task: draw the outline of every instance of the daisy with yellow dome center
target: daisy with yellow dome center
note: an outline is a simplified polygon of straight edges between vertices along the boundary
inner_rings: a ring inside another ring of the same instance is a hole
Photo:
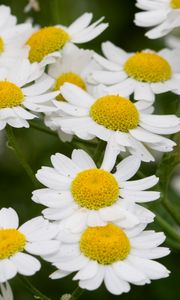
[[[112,174],[118,152],[116,145],[112,144],[106,148],[105,155],[101,167],[97,168],[93,160],[87,153],[82,150],[73,150],[71,159],[59,153],[50,157],[54,168],[47,167],[43,167],[37,172],[36,176],[39,181],[46,186],[46,188],[33,191],[32,201],[48,206],[43,212],[44,217],[50,220],[61,220],[61,224],[75,232],[81,228],[85,228],[86,225],[91,226],[104,226],[108,221],[112,221],[116,220],[120,226],[126,225],[127,227],[131,227],[139,223],[147,223],[152,222],[154,215],[149,211],[136,203],[151,201],[155,200],[159,198],[159,192],[145,191],[159,182],[157,176],[151,176],[141,180],[129,181],[129,179],[135,175],[140,166],[140,161],[138,157],[133,155],[121,161],[116,167],[116,172]]]
[[[100,87],[96,92],[96,98],[74,85],[66,82],[60,89],[61,93],[66,100],[66,102],[58,102],[58,108],[64,115],[57,120],[57,124],[65,133],[77,135],[79,138],[87,140],[96,137],[109,143],[110,139],[114,139],[119,148],[119,152],[128,150],[130,153],[135,154],[143,161],[150,161],[154,159],[148,148],[150,148],[162,152],[168,152],[172,150],[175,143],[167,138],[165,138],[159,134],[165,135],[178,132],[180,127],[180,123],[179,118],[173,115],[167,115],[163,116],[159,115],[151,115],[153,108],[148,102],[140,101],[133,103],[128,99],[123,97],[117,92],[110,93],[107,91]],[[99,99],[97,97],[99,93]]]
[[[168,277],[170,272],[161,264],[153,260],[162,257],[169,253],[169,249],[164,247],[158,246],[165,241],[165,237],[163,233],[157,233],[151,230],[143,231],[146,225],[141,224],[129,229],[124,226],[120,226],[116,223],[109,223],[104,226],[88,227],[75,233],[68,231],[60,233],[59,238],[61,241],[61,249],[57,255],[49,256],[47,259],[52,262],[59,269],[49,276],[53,279],[59,279],[64,277],[73,272],[77,272],[72,280],[79,280],[79,286],[84,289],[90,290],[94,290],[100,287],[103,282],[109,292],[115,295],[119,295],[130,291],[130,284],[141,285],[149,283],[153,280]]]
[[[95,82],[106,85],[108,91],[116,93],[116,92],[127,97],[133,94],[135,100],[147,101],[153,103],[155,99],[155,95],[170,91],[177,93],[176,91],[179,87],[180,66],[179,55],[176,50],[172,50],[164,49],[156,53],[155,51],[149,50],[145,50],[135,53],[127,53],[123,50],[110,42],[106,42],[102,44],[102,50],[105,58],[97,54],[94,55],[95,60],[105,69],[102,70],[93,71],[91,75]]]
[[[28,52],[28,47],[25,47],[24,44],[29,35],[32,33],[32,27],[31,25],[27,23],[19,24],[17,26],[17,21],[16,17],[12,15],[9,7],[4,5],[0,5],[0,21],[1,19],[0,28],[0,66],[3,67],[11,67],[12,63],[16,62],[17,59],[27,58]]]
[[[153,39],[159,38],[167,34],[175,28],[180,26],[180,0],[156,0],[152,1],[146,0],[137,0],[136,2],[136,6],[140,9],[144,10],[144,12],[139,12],[135,14],[135,21],[134,21],[137,26],[144,27],[154,27],[153,29],[149,30],[146,34],[147,37]]]
[[[57,235],[57,231],[54,225],[50,223],[42,217],[38,217],[28,221],[24,224],[19,227],[19,221],[17,213],[11,208],[4,208],[0,210],[0,283],[6,282],[8,280],[14,277],[18,273],[26,276],[30,276],[36,273],[41,268],[40,262],[32,255],[38,255],[43,256],[55,254],[59,249],[59,242],[53,238]],[[25,253],[24,251],[28,252],[29,254]]]
[[[58,59],[55,63],[50,65],[48,69],[48,73],[55,81],[53,88],[54,91],[60,90],[61,86],[66,82],[74,84],[86,91],[92,93],[93,89],[93,86],[89,84],[87,78],[90,71],[95,70],[95,63],[92,58],[94,52],[89,50],[80,49],[72,43],[68,43],[63,49],[61,53],[62,57]],[[64,141],[68,141],[72,139],[72,135],[65,135],[60,128],[56,122],[62,115],[58,108],[59,101],[65,101],[65,100],[59,91],[59,94],[53,102],[54,102],[57,108],[55,112],[46,115],[45,120],[45,124],[53,130],[56,130],[58,133],[60,138]]]
[[[60,56],[60,52],[67,43],[70,42],[77,44],[84,43],[89,41],[93,39],[99,35],[107,28],[108,24],[106,23],[101,23],[102,18],[95,22],[90,25],[93,15],[92,13],[85,13],[71,24],[69,27],[61,26],[63,25],[51,26],[42,28],[32,34],[27,41],[26,44],[30,46],[29,59],[31,63],[36,62],[41,62],[41,64],[48,64],[54,62],[53,58],[56,58]]]
[[[0,88],[0,130],[4,129],[7,124],[13,127],[29,127],[28,121],[37,117],[33,112],[49,112],[53,111],[56,107],[53,107],[52,101],[58,94],[58,92],[49,92],[49,89],[53,86],[54,82],[52,78],[45,74],[43,74],[43,70],[37,63],[31,64],[27,59],[23,59],[20,61],[14,62],[13,67],[9,69],[1,69]]]

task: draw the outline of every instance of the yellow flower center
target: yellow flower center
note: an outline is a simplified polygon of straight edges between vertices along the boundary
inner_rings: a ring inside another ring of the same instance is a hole
[[[115,262],[120,260],[124,260],[128,255],[130,251],[131,246],[128,238],[126,234],[122,229],[117,226],[113,224],[109,224],[102,227],[90,227],[85,230],[81,237],[80,242],[80,249],[83,254],[89,258],[96,261],[101,264],[106,265],[111,264]]]
[[[22,233],[15,229],[0,229],[0,260],[8,258],[18,252],[23,251],[24,248],[26,243],[26,239],[24,235]]]
[[[139,120],[139,115],[138,111],[133,103],[129,100],[119,96],[113,95],[109,95],[98,99],[96,101],[92,106],[90,110],[90,115],[93,120],[97,123],[104,126],[109,129],[116,131],[128,132],[129,130],[134,128],[137,127]]]
[[[132,56],[125,62],[124,69],[127,74],[131,77],[139,81],[147,82],[152,83],[158,82],[165,81],[171,78],[171,76],[172,72],[171,67],[167,61],[162,57],[159,55],[155,53],[145,52],[142,51],[137,53]]]
[[[4,50],[4,43],[2,38],[0,36],[0,55]]]
[[[110,173],[106,171],[94,168],[94,169],[85,170],[77,174],[77,175],[73,181],[71,187],[71,191],[75,201],[81,206],[91,210],[95,210],[112,205],[117,199],[119,194],[119,189],[118,184],[114,176]]]
[[[61,86],[66,82],[71,83],[83,89],[84,90],[86,90],[86,84],[82,78],[78,75],[72,72],[68,72],[60,75],[56,80],[54,88],[55,91],[60,89]],[[60,94],[55,98],[60,101],[65,101],[64,97]]]
[[[0,81],[0,109],[5,108],[9,108],[14,107],[19,105],[23,102],[24,98],[24,96],[21,89],[13,83],[6,81]]]
[[[31,63],[35,62],[39,62],[47,55],[53,52],[60,50],[70,39],[69,33],[65,32],[62,28],[52,27],[54,26],[50,27],[47,27],[43,28],[32,34],[30,38],[28,39],[27,44],[30,46],[29,59]]]
[[[175,9],[179,9],[180,7],[180,0],[171,0],[171,4],[170,2],[172,8]]]

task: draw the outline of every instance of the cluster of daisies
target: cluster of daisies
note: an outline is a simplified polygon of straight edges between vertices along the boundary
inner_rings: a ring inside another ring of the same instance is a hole
[[[115,295],[129,292],[130,284],[141,285],[149,283],[153,280],[167,277],[170,273],[164,266],[154,260],[166,256],[170,249],[160,246],[165,241],[165,235],[151,230],[145,230],[148,224],[154,221],[155,214],[140,204],[159,199],[159,192],[150,189],[158,183],[158,178],[153,175],[139,180],[137,174],[142,162],[154,161],[157,152],[170,152],[176,144],[168,136],[179,131],[180,125],[179,117],[172,115],[157,115],[153,113],[157,94],[169,92],[180,95],[180,62],[178,49],[163,49],[157,52],[150,49],[144,49],[135,53],[129,53],[108,41],[102,44],[102,56],[91,50],[85,50],[75,45],[91,41],[99,35],[107,28],[108,24],[103,22],[103,18],[91,23],[93,15],[89,13],[83,14],[68,27],[59,25],[40,28],[29,23],[17,24],[16,17],[11,14],[9,6],[0,5],[0,131],[10,126],[15,128],[30,127],[29,121],[38,117],[47,127],[56,132],[62,141],[71,141],[74,135],[83,140],[93,140],[95,146],[102,141],[107,142],[101,165],[97,164],[88,153],[81,149],[74,149],[70,158],[60,153],[51,156],[52,167],[42,167],[35,175],[44,188],[33,191],[32,201],[45,206],[41,216],[32,219],[20,226],[17,214],[13,208],[1,208],[0,213],[0,279],[2,294],[1,299],[13,299],[12,292],[7,282],[18,273],[29,277],[41,269],[40,261],[34,256],[39,256],[57,268],[49,278],[58,280],[74,272],[73,280],[78,280],[81,289],[93,290],[99,288],[103,281],[108,291]],[[180,0],[137,0],[137,6],[145,11],[136,14],[135,23],[142,27],[156,26],[146,34],[151,38],[156,38],[164,35],[172,29],[180,25]]]

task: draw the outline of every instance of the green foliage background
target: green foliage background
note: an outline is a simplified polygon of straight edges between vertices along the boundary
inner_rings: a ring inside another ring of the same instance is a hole
[[[133,21],[135,10],[135,1],[129,0],[40,0],[40,13],[32,12],[27,15],[23,11],[24,7],[28,2],[25,0],[0,0],[0,4],[5,4],[11,7],[12,11],[18,18],[19,22],[24,22],[28,16],[34,17],[34,23],[39,24],[43,26],[61,23],[67,25],[83,13],[87,11],[94,13],[94,18],[96,19],[104,15],[110,26],[99,38],[83,46],[100,51],[100,42],[110,40],[128,51],[136,51],[145,48],[160,49],[164,44],[163,40],[159,40],[151,41],[144,37],[144,29],[140,28],[134,26]],[[0,207],[12,207],[16,209],[20,217],[21,223],[39,214],[43,208],[39,205],[34,204],[31,200],[31,193],[34,188],[32,184],[17,160],[15,155],[11,149],[7,146],[5,133],[2,133],[0,140]],[[110,295],[103,286],[99,290],[92,292],[85,292],[81,299],[98,299],[108,300],[117,298],[124,300],[137,300],[141,299],[152,300],[179,300],[180,290],[179,286],[180,272],[180,257],[178,247],[180,250],[180,239],[173,248],[171,236],[168,246],[172,246],[172,254],[166,258],[161,260],[172,273],[169,278],[152,282],[152,284],[140,287],[133,286],[130,293],[117,297]],[[38,131],[33,129],[16,129],[15,134],[24,153],[34,172],[43,165],[50,165],[50,155],[56,152],[61,152],[70,155],[72,147],[72,145],[61,143],[58,138]],[[43,262],[41,271],[30,280],[41,290],[50,297],[55,300],[60,299],[60,294],[72,292],[77,285],[77,283],[68,278],[56,281],[48,280],[48,276],[54,269],[48,264]],[[178,149],[172,154],[166,155],[159,168],[154,164],[144,164],[142,168],[146,175],[150,175],[157,171],[161,179],[160,184],[158,188],[164,190],[169,176],[176,163]],[[163,114],[178,113],[177,95],[166,94],[158,97],[156,104],[156,112]],[[26,290],[20,279],[17,276],[11,283],[15,296],[15,300],[31,300],[35,298]],[[176,231],[180,233],[179,228],[175,222],[166,211],[160,200],[153,204],[152,203],[151,208],[160,214]],[[168,195],[177,212],[180,212],[180,206],[177,195],[169,188]],[[74,147],[83,147],[83,143],[74,140]],[[158,230],[163,230],[158,222],[153,227]],[[88,152],[93,153],[94,149],[89,147]]]

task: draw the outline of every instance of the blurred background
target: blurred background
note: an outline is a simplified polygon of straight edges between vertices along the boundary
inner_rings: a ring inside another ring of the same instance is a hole
[[[136,51],[145,48],[149,48],[157,50],[164,46],[164,40],[158,40],[152,41],[144,37],[145,30],[134,26],[133,22],[135,10],[135,1],[129,0],[39,0],[40,11],[31,11],[25,14],[23,9],[29,2],[25,0],[0,0],[0,4],[10,5],[13,14],[17,16],[19,23],[25,21],[29,17],[33,18],[34,24],[39,24],[43,26],[58,24],[68,25],[84,12],[93,12],[95,20],[105,15],[105,20],[110,24],[109,28],[99,37],[83,46],[87,48],[93,48],[100,53],[100,45],[102,41],[110,40],[127,51]],[[19,163],[14,153],[7,143],[5,132],[0,132],[0,207],[14,207],[20,216],[20,224],[33,217],[38,216],[43,208],[39,205],[34,204],[31,200],[31,194],[34,187]],[[178,251],[178,244],[174,248],[169,239],[168,246],[172,246],[172,254],[168,257],[161,260],[172,273],[169,278],[161,280],[153,281],[151,285],[139,287],[132,286],[131,292],[120,296],[113,296],[107,292],[103,286],[95,292],[85,292],[80,299],[98,299],[109,300],[119,298],[123,300],[137,300],[145,298],[148,300],[179,300],[180,290],[179,284],[180,272],[180,255]],[[17,129],[14,131],[21,148],[35,173],[42,165],[50,165],[50,155],[59,152],[70,155],[72,150],[72,145],[67,143],[61,143],[58,138],[31,128],[30,130],[24,129]],[[70,277],[56,281],[48,280],[48,276],[54,269],[48,264],[43,262],[41,271],[30,279],[34,285],[53,300],[58,300],[63,293],[70,293],[76,288],[77,283],[72,281]],[[178,113],[177,95],[167,94],[158,97],[156,104],[156,112],[163,114]],[[15,300],[31,300],[35,298],[26,290],[20,279],[17,277],[10,282],[15,296]],[[169,193],[171,201],[179,210],[180,206],[178,200],[178,185],[176,177],[173,182],[176,189],[174,189],[170,186]],[[176,228],[176,224],[158,202],[152,205],[152,209],[160,212],[161,216]],[[143,170],[146,175],[151,175],[158,169],[155,164],[142,165]],[[164,230],[157,222],[153,227],[157,230]],[[76,140],[74,142],[77,147],[82,147],[84,144]],[[93,148],[86,149],[90,154],[93,153]],[[171,155],[166,161],[169,165],[171,161]]]

